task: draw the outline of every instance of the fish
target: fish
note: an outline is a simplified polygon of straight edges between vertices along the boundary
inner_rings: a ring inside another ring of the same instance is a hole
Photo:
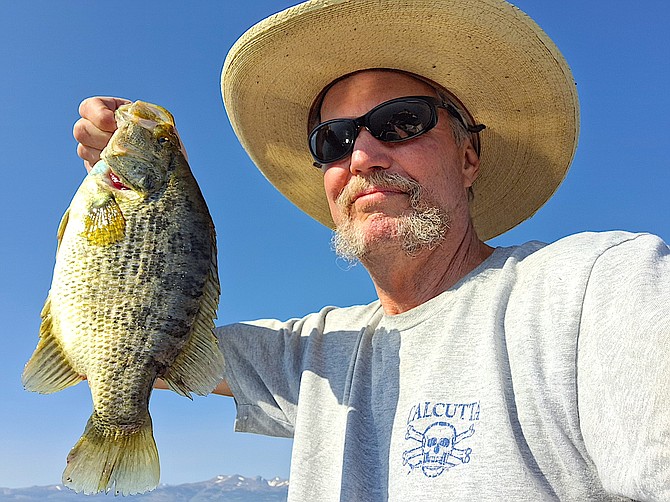
[[[223,360],[213,328],[220,296],[215,228],[204,197],[192,173],[172,114],[161,106],[137,100],[121,106],[115,113],[117,128],[98,161],[79,186],[57,229],[58,242],[51,286],[42,312],[38,344],[22,373],[22,382],[27,391],[54,393],[87,380],[94,408],[82,435],[68,455],[62,483],[74,491],[92,494],[101,492],[128,495],[144,493],[159,485],[160,466],[148,404],[156,379],[161,378],[169,388],[186,397],[209,394],[223,378]]]

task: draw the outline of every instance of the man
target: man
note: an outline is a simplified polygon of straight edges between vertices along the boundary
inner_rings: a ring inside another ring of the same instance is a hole
[[[670,250],[658,237],[620,232],[572,236],[550,245],[535,243],[494,250],[483,242],[530,217],[555,191],[567,171],[577,142],[578,112],[574,81],[559,51],[534,22],[502,0],[316,1],[286,10],[252,27],[230,50],[222,76],[223,99],[236,134],[259,168],[292,202],[322,223],[336,227],[335,245],[344,256],[361,261],[370,273],[380,299],[370,305],[334,308],[285,322],[266,320],[218,328],[227,376],[217,392],[236,396],[238,430],[294,437],[290,495],[291,500],[620,500],[670,500],[669,338]],[[111,97],[84,101],[75,131],[80,154],[90,166],[114,129],[111,111],[121,102]]]

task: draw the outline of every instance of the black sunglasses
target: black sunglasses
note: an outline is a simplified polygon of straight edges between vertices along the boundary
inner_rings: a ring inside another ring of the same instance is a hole
[[[426,96],[408,96],[394,99],[381,103],[362,116],[354,119],[335,119],[317,125],[309,135],[309,147],[316,167],[337,161],[351,154],[353,146],[361,127],[365,127],[375,139],[386,142],[401,142],[417,137],[433,128],[437,123],[438,117],[437,108],[442,108],[460,121],[469,132],[473,133],[481,131],[484,125],[467,126],[459,112],[452,104],[438,98]]]

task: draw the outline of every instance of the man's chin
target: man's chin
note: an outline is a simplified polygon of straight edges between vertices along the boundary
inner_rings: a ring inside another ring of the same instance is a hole
[[[340,257],[350,261],[360,261],[369,253],[374,252],[375,248],[380,245],[387,246],[394,239],[398,239],[398,217],[390,216],[383,213],[372,213],[363,220],[350,220],[338,225],[332,240],[334,250]]]

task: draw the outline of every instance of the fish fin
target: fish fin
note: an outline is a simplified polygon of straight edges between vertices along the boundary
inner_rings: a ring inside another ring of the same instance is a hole
[[[201,299],[200,308],[195,318],[187,343],[165,374],[161,377],[170,389],[183,396],[191,398],[190,392],[194,392],[199,395],[207,395],[220,383],[223,378],[224,359],[218,345],[218,340],[214,332],[214,321],[218,304],[220,292],[216,259],[216,248],[212,254],[212,259],[209,276]]]
[[[74,491],[92,494],[104,491],[106,493],[113,489],[115,494],[130,495],[142,493],[152,490],[159,484],[160,470],[158,453],[153,435],[151,418],[148,413],[144,422],[139,429],[131,432],[120,430],[112,430],[101,425],[95,410],[87,423],[84,433],[67,456],[67,464],[62,477],[63,484]]]
[[[52,333],[51,301],[49,296],[41,312],[42,322],[40,328],[40,337],[37,347],[24,369],[22,376],[22,383],[27,390],[45,394],[59,391],[83,381],[84,377],[74,370],[65,353],[60,343]]]
[[[110,245],[123,239],[125,235],[126,222],[122,212],[115,199],[111,195],[103,198],[95,202],[89,209],[89,211],[84,220],[84,229],[83,234],[91,244],[102,246]]]
[[[57,241],[58,243],[57,248],[57,252],[60,247],[61,242],[66,228],[69,220],[69,216],[70,208],[68,208],[63,215],[59,224],[57,232]]]

